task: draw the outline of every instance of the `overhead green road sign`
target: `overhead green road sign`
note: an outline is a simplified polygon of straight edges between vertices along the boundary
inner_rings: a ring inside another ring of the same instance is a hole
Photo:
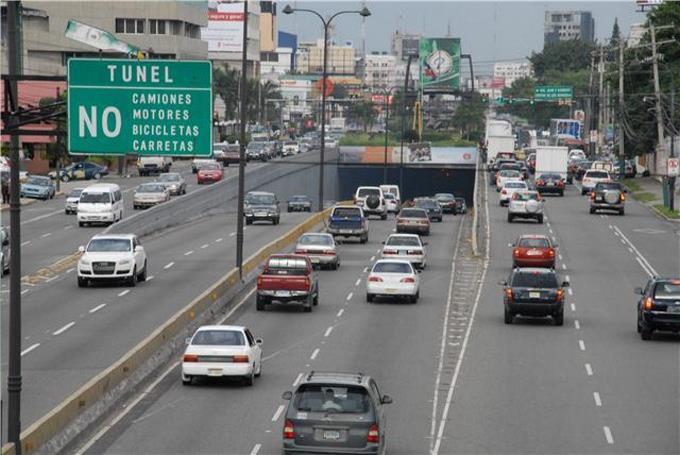
[[[123,155],[128,154],[176,156],[210,156],[212,152],[212,66],[210,61],[135,60],[119,59],[83,59],[71,58],[68,63],[68,149],[71,154]]]
[[[537,100],[555,100],[573,98],[573,90],[572,86],[536,86],[535,89],[534,98]]]

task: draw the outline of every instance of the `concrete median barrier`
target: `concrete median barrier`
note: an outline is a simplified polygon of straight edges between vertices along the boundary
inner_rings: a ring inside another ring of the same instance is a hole
[[[216,312],[231,307],[233,299],[254,277],[259,265],[271,254],[282,250],[294,243],[301,234],[324,222],[330,213],[329,209],[315,213],[282,236],[269,243],[250,256],[243,265],[245,281],[239,280],[238,270],[234,268],[169,319],[107,369],[98,374],[47,414],[21,432],[22,455],[42,453],[49,454],[58,453],[70,444],[82,433],[109,413],[112,407],[167,363],[183,349],[185,338],[191,335],[197,327],[212,319]],[[5,444],[2,448],[2,455],[15,454],[14,444]]]

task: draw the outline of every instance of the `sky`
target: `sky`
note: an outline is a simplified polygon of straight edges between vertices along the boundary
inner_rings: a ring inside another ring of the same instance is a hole
[[[390,51],[390,34],[397,29],[407,32],[417,32],[431,37],[446,36],[450,26],[451,36],[461,38],[462,53],[471,53],[478,74],[491,74],[493,61],[522,59],[543,47],[543,20],[545,10],[584,10],[592,12],[595,23],[596,39],[608,39],[616,17],[623,34],[627,36],[631,24],[645,21],[645,13],[636,12],[635,0],[617,1],[521,1],[385,1],[367,0],[366,5],[373,15],[365,19],[366,51]],[[281,14],[286,1],[279,0],[278,15],[280,30],[297,34],[301,40],[314,40],[323,37],[321,21],[310,14],[300,12],[289,15]],[[336,25],[333,37],[338,42],[353,41],[356,48],[361,49],[361,16],[350,14],[340,16],[332,22]],[[318,10],[324,17],[341,10],[359,10],[363,6],[361,1],[293,1],[291,6]]]

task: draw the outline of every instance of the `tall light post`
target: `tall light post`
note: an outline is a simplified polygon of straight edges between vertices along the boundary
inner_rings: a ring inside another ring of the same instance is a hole
[[[336,12],[326,20],[321,14],[314,10],[302,8],[294,8],[287,4],[283,10],[283,14],[291,14],[295,12],[307,12],[316,15],[322,22],[324,30],[324,38],[323,61],[321,87],[321,133],[320,156],[320,166],[319,189],[318,211],[323,211],[324,172],[325,150],[326,103],[326,99],[328,47],[328,32],[331,22],[337,17],[343,14],[358,14],[363,17],[367,17],[371,15],[370,11],[365,7],[360,10],[347,10]]]
[[[240,101],[239,116],[240,120],[239,129],[239,162],[238,185],[237,220],[237,253],[236,261],[239,272],[239,278],[243,280],[243,255],[244,233],[244,204],[245,182],[245,172],[246,158],[245,154],[246,144],[247,99],[247,54],[248,32],[248,0],[244,1],[244,18],[241,69],[240,91],[239,96]]]
[[[384,127],[385,131],[384,138],[384,163],[383,180],[383,184],[387,184],[387,173],[388,175],[387,166],[387,151],[388,147],[389,125],[389,120],[390,98],[392,96],[392,92],[401,88],[401,87],[396,86],[388,89],[386,88],[381,91],[381,92],[384,97],[385,121]]]

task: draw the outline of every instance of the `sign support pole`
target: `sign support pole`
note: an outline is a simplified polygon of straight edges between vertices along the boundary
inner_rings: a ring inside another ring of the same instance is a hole
[[[244,22],[243,33],[241,78],[240,99],[240,124],[239,153],[238,191],[237,214],[237,255],[236,260],[239,273],[239,278],[243,281],[243,253],[244,231],[244,194],[245,190],[246,138],[247,104],[247,66],[248,14],[248,0],[244,0]]]

